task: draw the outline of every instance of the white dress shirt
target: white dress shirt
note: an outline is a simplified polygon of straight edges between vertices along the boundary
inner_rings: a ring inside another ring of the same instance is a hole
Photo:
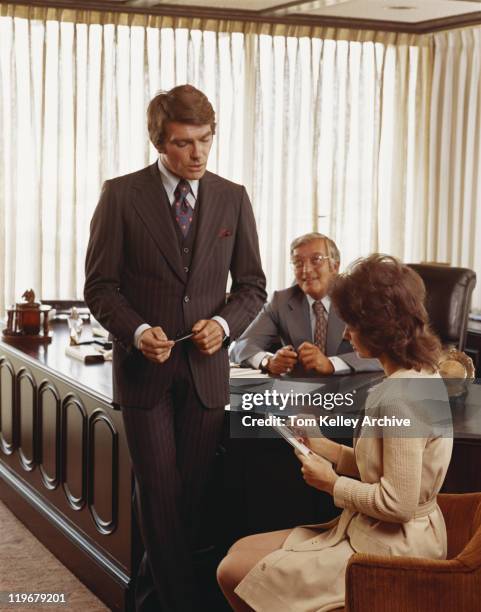
[[[158,158],[158,166],[162,182],[171,206],[175,203],[175,197],[174,193],[181,178],[172,173],[163,163],[161,157]],[[199,180],[195,179],[186,179],[190,186],[190,191],[186,197],[188,204],[194,209],[196,204],[199,186]],[[151,328],[150,324],[144,323],[137,328],[134,334],[134,344],[136,348],[139,348],[140,337],[145,330]],[[224,332],[225,336],[229,336],[230,332],[227,321],[220,316],[216,315],[211,318],[220,324]]]

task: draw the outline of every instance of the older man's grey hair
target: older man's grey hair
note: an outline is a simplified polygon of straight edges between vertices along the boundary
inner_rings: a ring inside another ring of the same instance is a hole
[[[338,248],[336,244],[332,239],[325,235],[317,232],[312,232],[300,236],[296,238],[291,242],[290,249],[291,257],[295,249],[303,245],[320,239],[325,241],[327,248],[327,253],[332,262],[336,264],[340,264],[340,253]]]

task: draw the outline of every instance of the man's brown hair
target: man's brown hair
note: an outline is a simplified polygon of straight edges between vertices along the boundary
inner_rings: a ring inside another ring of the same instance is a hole
[[[390,256],[379,254],[374,254],[366,258],[355,261],[347,272],[335,277],[330,294],[333,303],[343,321],[359,331],[363,343],[373,357],[387,356],[394,362],[404,368],[408,369],[436,371],[440,355],[441,347],[439,339],[429,330],[428,315],[424,304],[426,292],[424,284],[420,276],[412,269]]]
[[[161,153],[165,140],[167,122],[177,122],[195,125],[210,125],[213,135],[215,131],[215,113],[211,104],[205,94],[191,85],[186,84],[175,87],[167,92],[160,92],[150,101],[147,111],[148,128],[150,139],[157,150]]]

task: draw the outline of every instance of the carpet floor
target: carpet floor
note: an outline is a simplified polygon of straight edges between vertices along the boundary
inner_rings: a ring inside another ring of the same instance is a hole
[[[40,611],[45,610],[95,612],[110,610],[92,593],[45,547],[28,530],[10,511],[4,504],[0,502],[0,590],[3,600],[6,592],[33,593],[66,593],[67,603],[62,605],[45,604],[41,605],[32,604],[28,605],[0,603],[0,610],[7,612],[15,610],[19,612],[36,610]]]

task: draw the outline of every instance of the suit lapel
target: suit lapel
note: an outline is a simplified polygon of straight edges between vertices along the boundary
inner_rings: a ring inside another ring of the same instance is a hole
[[[200,271],[213,252],[224,210],[224,204],[222,195],[222,191],[216,183],[211,174],[207,172],[200,181],[198,194],[200,207],[196,237],[190,275],[192,277]]]
[[[158,169],[157,161],[141,174],[133,187],[137,192],[133,199],[133,205],[144,223],[145,227],[164,256],[167,262],[178,277],[185,283],[186,275],[183,268],[178,242],[173,220],[169,211],[169,204],[165,190],[162,183]]]
[[[337,354],[339,346],[343,339],[345,324],[337,315],[332,305],[329,310],[326,345],[326,353],[329,357]]]
[[[300,344],[307,340],[312,342],[312,334],[309,311],[309,305],[307,299],[301,290],[296,285],[293,289],[293,292],[287,303],[287,307],[289,311],[286,319],[289,335],[293,346],[297,349]]]

